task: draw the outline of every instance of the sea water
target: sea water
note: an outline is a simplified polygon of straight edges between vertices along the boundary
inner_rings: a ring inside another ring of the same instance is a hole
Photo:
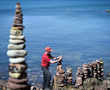
[[[28,68],[27,72],[28,72],[29,81],[33,83],[42,81],[42,73],[40,65],[41,61],[42,54],[44,53],[44,49],[46,46],[50,46],[53,50],[52,55],[55,56],[59,56],[59,55],[63,56],[63,64],[64,68],[70,65],[73,69],[73,70],[74,77],[78,66],[82,64],[91,62],[97,59],[101,58],[105,61],[104,62],[105,73],[109,72],[110,64],[110,14],[105,11],[106,9],[110,9],[110,0],[0,0],[0,53],[0,78],[5,79],[9,78],[8,77],[8,69],[9,59],[7,55],[6,55],[8,43],[10,32],[11,27],[13,23],[13,18],[15,14],[15,5],[17,1],[21,2],[23,12],[24,16],[24,24],[25,28],[24,30],[24,34],[26,38],[26,49],[28,52],[26,59],[27,65],[28,63]],[[52,74],[55,74],[56,67],[56,63],[55,65],[51,65],[50,70]]]

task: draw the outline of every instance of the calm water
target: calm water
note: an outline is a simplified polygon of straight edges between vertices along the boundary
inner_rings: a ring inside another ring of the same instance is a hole
[[[76,68],[82,64],[87,63],[100,58],[104,58],[103,59],[105,63],[105,72],[108,72],[110,67],[110,28],[109,30],[110,24],[110,13],[106,13],[105,11],[106,9],[110,9],[110,1],[108,0],[91,0],[93,1],[87,0],[25,0],[21,0],[24,16],[24,26],[25,24],[24,34],[26,37],[26,46],[27,44],[26,50],[28,50],[27,62],[29,67],[28,72],[29,77],[33,79],[29,80],[33,82],[35,81],[40,82],[42,79],[42,72],[40,66],[41,57],[44,51],[44,47],[48,45],[52,47],[54,51],[51,53],[55,56],[62,55],[63,57],[63,63],[65,68],[68,65],[73,67],[74,74],[76,72]],[[1,30],[0,37],[0,78],[5,79],[7,79],[8,75],[7,73],[8,71],[8,58],[6,54],[8,43],[9,37],[9,33],[11,26],[13,22],[14,13],[16,0],[2,0],[4,1],[0,1],[0,32]],[[51,73],[55,73],[56,65],[52,65],[50,69]]]

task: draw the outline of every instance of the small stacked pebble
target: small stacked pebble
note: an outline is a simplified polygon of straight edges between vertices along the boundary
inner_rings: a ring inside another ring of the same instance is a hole
[[[23,34],[23,16],[21,8],[20,3],[17,3],[16,6],[16,11],[14,19],[14,23],[11,29],[10,34],[11,34],[10,37],[8,48],[7,54],[9,57],[9,63],[10,61],[9,68],[9,74],[8,83],[7,87],[12,90],[28,90],[28,87],[27,80],[28,82],[26,70],[27,68],[27,64],[25,62],[25,56],[27,55],[27,51],[25,49],[24,51],[25,45],[25,38]]]
[[[54,77],[54,86],[55,90],[56,90],[56,88],[64,87],[65,85],[65,73],[63,69],[62,68],[62,62],[59,62],[57,65],[56,75]]]
[[[70,85],[72,85],[73,78],[72,77],[72,68],[71,67],[67,67],[66,70],[66,83]]]

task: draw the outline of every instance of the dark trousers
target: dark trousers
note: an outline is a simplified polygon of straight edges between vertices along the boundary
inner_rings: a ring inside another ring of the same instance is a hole
[[[43,75],[43,89],[50,88],[50,85],[51,75],[48,68],[40,66],[42,67]]]

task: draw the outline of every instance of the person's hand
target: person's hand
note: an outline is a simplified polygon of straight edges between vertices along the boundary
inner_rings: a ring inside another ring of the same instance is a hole
[[[58,56],[58,62],[62,60],[62,56]]]

